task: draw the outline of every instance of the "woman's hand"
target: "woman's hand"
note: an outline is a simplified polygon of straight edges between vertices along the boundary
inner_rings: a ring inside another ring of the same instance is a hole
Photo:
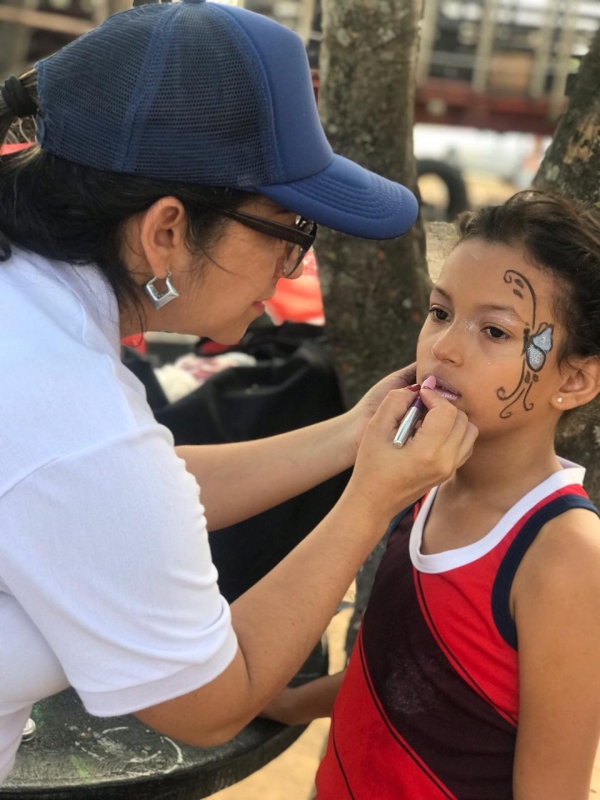
[[[420,396],[428,411],[421,426],[403,448],[397,449],[392,442],[400,422],[416,395],[408,389],[394,390],[388,393],[366,428],[358,452],[354,471],[345,493],[359,495],[372,515],[389,520],[410,503],[415,501],[431,488],[447,480],[471,455],[478,431],[465,414],[433,390],[421,388]]]
[[[350,446],[352,450],[352,461],[353,463],[366,428],[375,413],[390,391],[402,389],[415,383],[416,377],[416,363],[406,367],[389,375],[381,380],[367,392],[359,402],[349,411],[344,416],[347,425],[346,432],[349,437]]]

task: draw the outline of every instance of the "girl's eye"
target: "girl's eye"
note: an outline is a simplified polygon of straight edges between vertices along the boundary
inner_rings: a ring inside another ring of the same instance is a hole
[[[498,328],[494,326],[489,326],[484,329],[488,334],[491,338],[497,340],[507,339],[510,337],[505,332]]]
[[[428,310],[433,320],[437,322],[446,321],[449,317],[448,312],[447,312],[441,308],[437,307],[433,307]]]

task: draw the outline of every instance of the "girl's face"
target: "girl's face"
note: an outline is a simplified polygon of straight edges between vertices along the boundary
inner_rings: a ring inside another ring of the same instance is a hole
[[[531,431],[555,425],[560,412],[550,402],[559,395],[563,381],[557,360],[564,337],[564,331],[554,313],[555,282],[548,274],[530,264],[518,248],[476,240],[470,240],[457,246],[446,261],[438,281],[431,294],[429,314],[420,334],[417,351],[417,377],[420,383],[431,374],[437,378],[437,391],[459,407],[480,430],[480,439],[527,427]]]

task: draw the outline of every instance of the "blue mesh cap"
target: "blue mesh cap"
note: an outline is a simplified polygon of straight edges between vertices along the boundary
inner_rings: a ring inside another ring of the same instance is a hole
[[[405,187],[384,179],[333,153],[319,120],[306,53],[300,36],[267,18],[236,7],[212,4],[197,0],[144,5],[109,17],[104,23],[37,65],[39,97],[44,116],[38,116],[38,142],[44,150],[73,162],[104,170],[166,180],[245,189],[263,194],[284,207],[318,223],[357,236],[379,239],[398,237],[412,226],[418,214],[417,200]]]

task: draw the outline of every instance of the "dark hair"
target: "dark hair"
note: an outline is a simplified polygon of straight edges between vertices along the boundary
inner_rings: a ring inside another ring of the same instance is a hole
[[[162,197],[173,196],[182,203],[188,216],[187,245],[191,252],[204,253],[218,239],[228,222],[218,210],[235,210],[250,199],[250,193],[223,187],[210,187],[137,177],[95,169],[58,158],[35,145],[23,150],[0,158],[0,262],[11,257],[11,242],[44,257],[79,265],[95,265],[101,270],[112,288],[121,307],[136,308],[143,326],[140,299],[140,288],[131,275],[121,256],[123,224],[130,218],[147,210]],[[0,95],[0,145],[9,137],[15,141],[14,124],[17,120]],[[20,78],[29,97],[37,100],[37,73],[33,70]]]
[[[521,247],[528,258],[537,267],[551,272],[559,281],[564,291],[557,292],[554,299],[557,314],[567,332],[567,337],[558,359],[565,360],[571,355],[588,356],[600,356],[600,217],[595,209],[585,209],[564,198],[535,190],[526,190],[516,194],[502,205],[485,207],[475,212],[464,212],[457,221],[460,238],[458,243],[477,238],[487,242]]]

